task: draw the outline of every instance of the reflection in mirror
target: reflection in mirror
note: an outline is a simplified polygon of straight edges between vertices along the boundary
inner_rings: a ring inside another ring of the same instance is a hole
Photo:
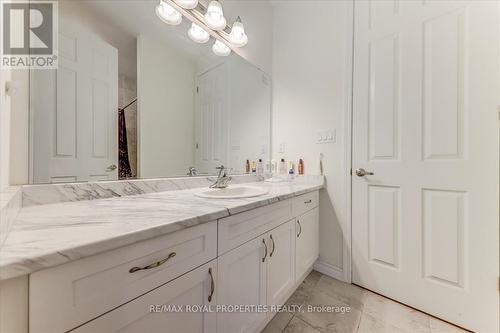
[[[216,166],[224,165],[239,174],[246,171],[246,161],[270,160],[271,82],[269,76],[234,53],[226,57],[217,56],[212,52],[213,38],[204,44],[196,43],[187,36],[192,24],[185,19],[179,26],[166,25],[154,14],[158,0],[84,0],[80,1],[60,0],[59,5],[59,68],[55,70],[31,70],[31,77],[31,183],[47,183],[183,176],[187,174],[210,175],[216,174]]]

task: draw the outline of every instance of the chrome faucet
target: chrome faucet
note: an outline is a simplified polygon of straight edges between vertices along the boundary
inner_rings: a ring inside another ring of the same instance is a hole
[[[197,171],[195,167],[189,167],[187,175],[190,176],[196,176],[198,175]]]
[[[211,188],[224,188],[228,187],[229,183],[232,179],[232,177],[227,175],[227,170],[222,164],[221,166],[216,168],[219,172],[217,179],[210,187]]]

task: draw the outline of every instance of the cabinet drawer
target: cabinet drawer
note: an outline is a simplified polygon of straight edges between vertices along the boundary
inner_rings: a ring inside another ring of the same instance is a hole
[[[294,216],[298,216],[316,207],[318,207],[319,201],[319,191],[314,191],[294,198],[293,201],[293,212]]]
[[[195,268],[215,258],[217,253],[217,223],[215,221],[142,242],[52,268],[37,272],[30,276],[30,332],[63,332],[82,324]],[[137,270],[145,267],[151,265],[149,269]],[[154,265],[160,261],[161,265]]]
[[[187,311],[185,306],[212,306],[216,304],[215,281],[217,274],[217,262],[214,260],[118,308],[72,331],[76,333],[111,333],[115,332],[126,333],[141,333],[164,332],[187,333],[215,333],[217,329],[216,324],[216,314],[211,312]],[[168,311],[168,305],[180,307],[180,312]]]
[[[219,246],[219,255],[224,253],[248,241],[293,218],[292,211],[292,200],[286,200],[274,204],[248,211],[243,213],[228,217],[219,220],[218,242]]]

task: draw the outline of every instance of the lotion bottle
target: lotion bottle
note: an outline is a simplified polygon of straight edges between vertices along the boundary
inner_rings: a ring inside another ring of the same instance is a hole
[[[284,158],[283,157],[280,161],[279,166],[279,174],[282,175],[286,175],[287,173],[287,166]]]
[[[298,174],[300,175],[304,175],[304,163],[303,159],[299,159],[298,168]]]
[[[259,159],[257,163],[257,173],[258,175],[262,175],[264,172],[264,168],[262,159]]]

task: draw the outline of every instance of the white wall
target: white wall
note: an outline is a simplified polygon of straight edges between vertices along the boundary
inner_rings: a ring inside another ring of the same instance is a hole
[[[276,158],[283,158],[296,161],[304,157],[307,174],[319,174],[319,155],[324,154],[323,162],[326,179],[326,190],[322,191],[320,198],[320,263],[318,267],[340,279],[349,280],[349,252],[350,228],[347,195],[349,190],[348,183],[349,153],[346,128],[349,128],[348,117],[350,106],[352,42],[352,1],[274,1],[274,25],[272,74],[273,78],[273,150]],[[336,143],[328,144],[316,144],[317,130],[336,129]],[[285,154],[278,153],[281,144],[285,144]]]
[[[189,166],[194,164],[194,97],[196,65],[186,57],[164,43],[144,36],[139,36],[138,41],[138,176],[142,178],[161,177],[177,175],[185,175]]]
[[[246,33],[249,39],[249,43],[243,48],[239,49],[239,54],[257,67],[270,74],[272,71],[272,32],[273,26],[272,22],[273,16],[273,10],[269,1],[265,0],[227,0],[222,1],[225,15],[228,21],[228,24],[232,24],[239,14],[244,24]]]
[[[5,91],[7,82],[11,80],[11,71],[3,69],[0,72],[0,190],[8,186],[9,186],[10,143],[10,124],[11,102],[10,97],[6,95]]]

